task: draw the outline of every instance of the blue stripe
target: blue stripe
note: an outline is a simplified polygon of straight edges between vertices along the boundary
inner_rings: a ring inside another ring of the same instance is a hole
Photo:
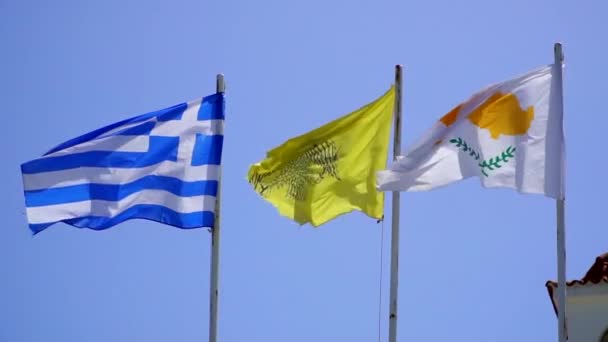
[[[154,112],[155,113],[153,114],[157,116],[157,120],[163,122],[161,121],[179,120],[181,119],[184,112],[187,108],[187,103],[183,103],[160,111]]]
[[[177,161],[177,154],[179,142],[179,137],[150,136],[150,143],[148,152],[136,152],[92,151],[38,159],[27,162],[21,165],[22,173],[29,174],[72,169],[82,167],[104,167],[127,168],[138,168],[153,165],[163,161]],[[196,138],[192,165],[220,165],[223,140],[223,136],[218,135],[208,136],[199,134]]]
[[[179,141],[179,137],[169,137],[151,136],[149,148],[148,152],[129,152],[95,151],[77,153],[54,157],[50,157],[33,160],[22,164],[22,173],[27,174],[63,170],[84,167],[101,167],[134,168],[143,167],[153,165],[163,161],[177,161],[177,154]]]
[[[179,228],[187,229],[205,227],[213,228],[214,224],[214,213],[209,211],[204,211],[184,214],[177,212],[165,207],[157,205],[142,204],[131,207],[120,214],[112,218],[95,216],[90,216],[40,224],[29,224],[30,229],[36,234],[56,223],[61,222],[80,228],[89,228],[95,230],[103,230],[130,219],[146,219],[173,226]]]
[[[189,182],[171,177],[150,175],[139,179],[130,183],[122,184],[96,184],[92,183],[46,189],[25,191],[26,207],[33,207],[90,200],[118,201],[130,195],[140,191],[149,189],[154,190],[164,190],[179,196],[186,197],[203,195],[216,196],[218,182],[214,180],[195,181]]]
[[[217,93],[212,95],[204,97],[200,106],[198,116],[197,115],[198,120],[224,120],[225,106],[225,101],[224,93]]]
[[[168,108],[133,117],[101,128],[67,141],[57,146],[46,153],[46,155],[92,140],[108,132],[121,126],[144,121],[156,116],[164,118],[161,121],[173,120],[177,118],[181,118],[181,116],[187,107],[187,103],[183,103]]]
[[[223,145],[223,135],[209,135],[197,134],[192,157],[192,166],[209,165],[220,165]]]

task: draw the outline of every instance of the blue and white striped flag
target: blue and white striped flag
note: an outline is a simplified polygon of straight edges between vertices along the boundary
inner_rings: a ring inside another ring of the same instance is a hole
[[[52,149],[41,158],[21,164],[28,221],[32,232],[37,233],[58,221],[77,227],[101,230],[133,218],[149,219],[181,228],[213,227],[223,141],[224,109],[224,93],[218,93],[200,99],[122,121],[97,130],[68,141]]]

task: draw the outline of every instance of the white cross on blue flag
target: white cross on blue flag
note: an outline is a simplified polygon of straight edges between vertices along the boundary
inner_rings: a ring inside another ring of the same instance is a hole
[[[125,120],[94,131],[68,141],[52,149],[41,158],[21,164],[28,221],[31,230],[36,234],[59,221],[79,228],[106,229],[126,220],[137,218],[151,220],[181,228],[213,227],[215,218],[215,205],[218,188],[223,140],[224,110],[224,93],[218,93],[203,98]]]

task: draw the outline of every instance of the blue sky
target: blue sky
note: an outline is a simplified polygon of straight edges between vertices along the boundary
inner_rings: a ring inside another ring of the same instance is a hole
[[[599,0],[427,1],[186,1],[56,1],[0,0],[0,95],[5,119],[0,141],[4,155],[0,175],[4,189],[0,235],[0,341],[203,341],[207,340],[210,237],[205,229],[186,231],[146,221],[130,221],[103,232],[82,230],[59,224],[34,237],[27,228],[19,165],[68,139],[119,120],[212,93],[217,72],[225,73],[227,84],[227,114],[224,162],[220,313],[220,341],[374,341],[387,336],[390,223],[379,224],[360,213],[343,216],[319,228],[301,227],[278,215],[272,206],[259,198],[246,181],[247,166],[263,158],[266,150],[348,112],[379,96],[392,84],[394,63],[405,65],[403,143],[405,147],[452,107],[489,83],[503,80],[553,60],[553,42],[563,41],[566,58],[565,83],[565,115],[568,158],[567,189],[568,278],[581,278],[596,256],[608,250],[608,232],[604,226],[606,118],[604,107],[607,51],[602,39],[608,30],[608,3]],[[540,196],[521,195],[509,190],[484,190],[476,179],[472,179],[432,192],[402,194],[399,312],[399,340],[556,341],[556,319],[544,286],[545,281],[556,277],[554,200]],[[380,284],[380,254],[385,272]],[[383,292],[379,322],[379,289]]]

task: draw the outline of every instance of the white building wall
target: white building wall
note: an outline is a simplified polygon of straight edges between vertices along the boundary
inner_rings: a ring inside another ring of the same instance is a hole
[[[601,337],[608,328],[608,284],[602,282],[598,284],[575,285],[567,289],[567,314],[568,342],[601,342]]]

